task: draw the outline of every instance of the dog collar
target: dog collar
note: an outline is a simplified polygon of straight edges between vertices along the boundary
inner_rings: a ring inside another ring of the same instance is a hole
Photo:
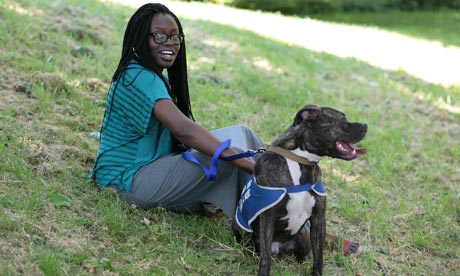
[[[299,163],[310,166],[317,165],[318,162],[313,162],[304,157],[298,155],[289,150],[277,146],[271,145],[267,145],[267,151],[271,151],[281,155],[284,157]]]
[[[326,192],[321,180],[314,184],[302,184],[284,187],[267,187],[258,185],[252,175],[248,180],[241,194],[240,200],[237,206],[235,215],[236,221],[241,228],[248,232],[252,232],[251,224],[260,214],[274,206],[282,200],[286,193],[288,194],[301,192],[312,191],[321,196],[326,196]]]

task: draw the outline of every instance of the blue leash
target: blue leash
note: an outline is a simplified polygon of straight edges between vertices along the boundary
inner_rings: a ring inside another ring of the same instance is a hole
[[[190,149],[186,151],[182,152],[183,158],[196,164],[200,166],[209,180],[211,181],[216,179],[217,172],[218,168],[218,160],[220,159],[226,161],[232,161],[237,159],[256,156],[257,153],[265,152],[265,149],[251,150],[241,153],[225,157],[219,158],[220,154],[231,145],[231,138],[221,143],[214,153],[212,157],[210,167],[208,168],[202,164],[190,153]]]
[[[231,161],[242,158],[253,157],[260,153],[262,153],[266,151],[266,149],[262,148],[255,150],[248,150],[245,152],[240,153],[233,155],[225,157],[220,158],[225,161]]]

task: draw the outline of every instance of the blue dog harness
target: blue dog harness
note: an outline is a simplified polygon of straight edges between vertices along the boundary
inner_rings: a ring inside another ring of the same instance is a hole
[[[243,189],[240,200],[237,207],[235,217],[238,224],[241,228],[248,232],[254,232],[250,226],[250,225],[260,214],[274,206],[280,202],[286,194],[310,191],[310,190],[321,196],[327,196],[322,181],[320,180],[315,184],[305,184],[283,187],[265,187],[257,184],[253,176],[251,176]]]

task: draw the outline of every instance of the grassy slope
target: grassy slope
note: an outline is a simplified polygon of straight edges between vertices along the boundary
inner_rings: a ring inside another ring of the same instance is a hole
[[[364,14],[358,13],[336,14],[314,15],[317,19],[347,24],[372,26],[405,34],[413,37],[438,41],[445,45],[452,46],[460,46],[460,37],[456,34],[460,24],[460,11],[445,11],[436,13],[424,11],[418,11],[409,13],[397,11],[390,11],[376,14],[374,13]]]
[[[220,217],[185,216],[172,214],[160,209],[141,211],[120,201],[109,191],[100,190],[86,178],[97,151],[97,141],[88,135],[99,128],[107,86],[118,59],[124,27],[133,9],[90,1],[3,1],[0,5],[0,71],[0,275],[244,275],[255,274],[258,259],[253,252],[234,242],[226,220]],[[197,121],[210,129],[243,122],[256,130],[267,143],[288,126],[297,109],[307,103],[330,106],[343,110],[351,120],[367,121],[370,133],[363,144],[369,149],[368,156],[349,163],[335,160],[323,161],[325,181],[329,192],[328,229],[361,241],[367,248],[356,264],[332,251],[325,255],[326,275],[376,275],[386,273],[390,275],[454,275],[459,269],[460,215],[459,196],[459,114],[439,107],[447,105],[459,108],[460,87],[444,88],[415,79],[401,72],[388,72],[351,59],[342,59],[271,41],[251,33],[212,23],[184,20],[188,46],[190,84]],[[297,275],[311,267],[311,259],[299,265],[291,258],[275,258],[274,275]],[[426,31],[425,38],[452,41],[448,34]],[[416,17],[414,23],[424,25]],[[459,45],[458,41],[445,44]]]

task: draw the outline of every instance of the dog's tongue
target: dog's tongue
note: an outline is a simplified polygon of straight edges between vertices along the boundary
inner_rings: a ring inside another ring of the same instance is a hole
[[[350,146],[354,148],[357,151],[355,152],[359,155],[368,153],[367,152],[367,148],[360,148],[354,145],[355,144],[350,144]]]
[[[354,143],[349,143],[342,141],[338,141],[337,144],[337,148],[342,152],[345,154],[350,154],[354,155],[354,154],[358,155],[361,154],[365,154],[367,153],[367,149],[365,148],[360,148],[353,144]]]

